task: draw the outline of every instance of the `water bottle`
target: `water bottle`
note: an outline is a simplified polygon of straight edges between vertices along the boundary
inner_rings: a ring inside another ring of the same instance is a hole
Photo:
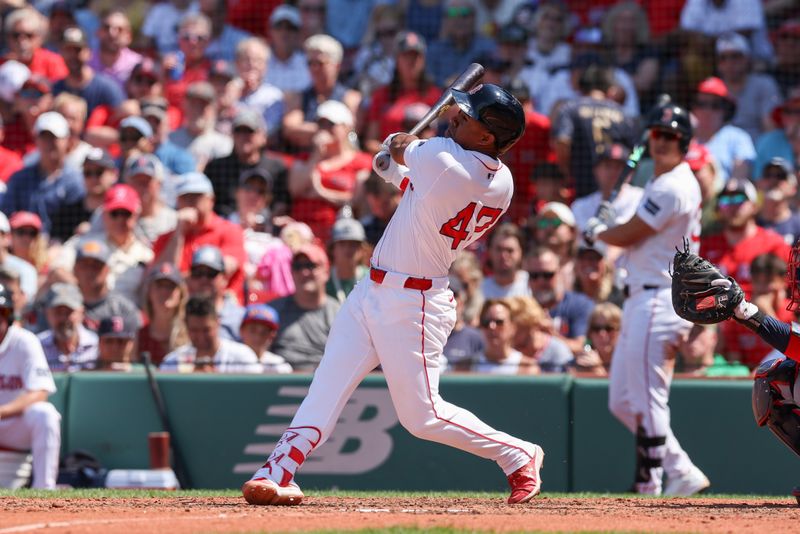
[[[181,79],[184,73],[185,67],[185,56],[183,52],[179,50],[175,53],[177,60],[175,67],[169,69],[169,76],[173,81],[177,81]]]

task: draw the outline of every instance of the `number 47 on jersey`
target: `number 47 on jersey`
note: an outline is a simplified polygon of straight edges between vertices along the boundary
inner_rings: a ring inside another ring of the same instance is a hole
[[[443,224],[440,230],[440,234],[452,239],[451,249],[456,250],[462,242],[470,238],[469,225],[475,215],[475,226],[471,235],[481,234],[492,226],[497,220],[502,213],[502,209],[482,206],[476,216],[475,211],[477,206],[477,202],[471,202],[453,217]]]

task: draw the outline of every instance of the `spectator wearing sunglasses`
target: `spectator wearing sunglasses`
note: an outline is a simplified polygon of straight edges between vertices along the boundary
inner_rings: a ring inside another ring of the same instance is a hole
[[[538,245],[544,246],[554,251],[559,256],[560,275],[568,288],[574,284],[574,255],[577,235],[576,228],[576,221],[572,210],[565,204],[557,202],[551,202],[544,205],[533,219],[532,237],[534,242]]]
[[[788,161],[778,157],[773,159],[765,166],[761,177],[756,183],[758,190],[762,193],[763,199],[756,222],[762,227],[773,230],[783,236],[787,244],[792,245],[800,236],[800,214],[793,210],[791,205],[798,191],[796,173]]]
[[[721,191],[717,199],[717,211],[721,229],[717,233],[701,237],[700,255],[716,265],[725,273],[734,277],[741,286],[747,299],[751,298],[752,284],[750,272],[750,264],[758,255],[771,253],[787,262],[789,258],[790,247],[781,235],[774,231],[762,227],[756,222],[757,206],[757,190],[750,181],[731,178]]]
[[[61,56],[44,48],[43,43],[47,25],[47,19],[40,13],[31,7],[25,7],[13,11],[4,18],[4,31],[6,38],[7,51],[1,61],[16,60],[30,68],[31,74],[41,76],[52,82],[64,78],[67,74],[67,68]]]
[[[582,351],[575,356],[574,371],[580,373],[601,377],[607,377],[612,363],[612,357],[619,335],[622,317],[622,310],[615,304],[607,302],[596,305],[590,316],[587,337],[587,342]]]
[[[479,328],[484,340],[484,350],[469,360],[455,365],[453,370],[463,370],[476,373],[506,375],[529,374],[539,374],[539,368],[535,361],[514,348],[513,344],[517,329],[512,319],[513,313],[508,301],[504,299],[488,299],[484,304],[481,310],[479,322]]]
[[[165,96],[171,105],[179,107],[182,103],[188,86],[194,82],[207,80],[211,65],[211,61],[206,56],[206,52],[211,36],[211,23],[207,16],[200,13],[190,13],[182,18],[178,30],[178,44],[179,50],[165,54],[162,59],[162,67],[166,75]]]
[[[131,23],[127,15],[122,10],[113,10],[105,14],[97,32],[98,46],[93,52],[89,65],[97,72],[105,75],[116,81],[122,89],[128,80],[135,66],[142,60],[142,56],[130,48],[132,41]]]
[[[753,177],[761,177],[765,166],[772,158],[779,157],[793,164],[798,160],[797,141],[800,137],[800,81],[789,89],[785,101],[774,109],[772,113],[772,122],[778,127],[761,135],[756,141],[756,150],[757,154],[753,167]]]
[[[76,237],[66,243],[58,259],[53,261],[53,267],[61,267],[71,271],[76,261],[76,251],[85,239],[92,239],[102,244],[108,252],[105,262],[108,267],[107,285],[109,289],[133,302],[139,302],[140,287],[146,266],[153,260],[153,251],[135,235],[135,230],[141,210],[141,202],[135,190],[126,184],[116,184],[106,191],[102,208],[103,231],[90,233],[83,237]]]
[[[491,299],[504,298],[514,296],[530,296],[530,290],[528,286],[528,273],[521,268],[524,251],[524,238],[522,232],[516,225],[509,223],[504,223],[495,228],[488,239],[487,267],[490,274],[484,278],[480,288],[484,298]]]
[[[8,249],[11,254],[32,265],[42,278],[46,275],[49,265],[48,240],[42,232],[42,221],[36,214],[25,211],[17,211],[9,220],[11,230],[9,247]],[[21,285],[24,268],[15,268]]]
[[[576,354],[582,350],[584,345],[589,316],[594,307],[594,303],[590,298],[583,294],[568,290],[560,271],[561,266],[558,255],[550,249],[540,246],[533,249],[525,258],[524,264],[528,274],[530,291],[540,306],[548,312],[553,320],[551,332],[565,342],[572,352]]]
[[[115,162],[109,153],[99,148],[92,148],[86,156],[82,166],[85,195],[73,202],[63,203],[52,216],[52,228],[49,237],[63,243],[76,234],[83,234],[87,232],[92,215],[100,209],[104,201],[106,192],[118,181],[119,175]]]
[[[186,15],[197,12],[198,5],[190,0],[170,0],[152,5],[148,10],[140,31],[142,40],[140,48],[145,49],[155,49],[160,55],[176,51],[178,47],[178,36],[176,30]]]
[[[328,256],[322,248],[313,244],[306,244],[298,248],[293,255],[291,267],[295,290],[293,294],[275,300],[269,303],[279,314],[281,321],[277,336],[271,350],[286,360],[295,371],[305,372],[314,371],[322,358],[326,343],[334,318],[340,307],[339,302],[326,294],[326,284],[329,277],[329,263]]]
[[[216,246],[206,245],[197,249],[192,255],[190,271],[185,279],[189,297],[198,297],[210,299],[214,304],[219,317],[219,337],[239,341],[241,321],[245,311],[235,296],[226,289],[228,284],[222,251]]]
[[[747,179],[750,175],[751,166],[757,154],[750,135],[745,131],[730,123],[736,112],[736,102],[725,83],[720,78],[710,77],[699,84],[691,110],[696,122],[694,129],[694,139],[699,143],[706,146],[719,164],[720,172],[719,177],[723,185],[730,177]]]
[[[272,12],[269,22],[269,41],[271,52],[268,62],[266,78],[266,82],[271,84],[286,92],[300,93],[310,85],[310,75],[306,57],[301,45],[301,17],[298,9],[287,4],[282,4]]]

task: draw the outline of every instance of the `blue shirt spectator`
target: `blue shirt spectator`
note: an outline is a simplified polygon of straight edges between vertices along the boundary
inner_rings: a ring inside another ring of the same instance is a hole
[[[97,73],[87,85],[79,89],[67,86],[66,79],[59,80],[53,86],[53,94],[57,95],[63,92],[70,93],[79,96],[85,100],[87,104],[88,114],[91,114],[94,109],[101,105],[105,105],[114,108],[118,107],[125,99],[125,95],[119,84],[113,79],[105,75]]]
[[[375,6],[380,4],[395,3],[391,0],[327,0],[326,25],[327,33],[335,38],[347,49],[355,48],[360,45],[368,24],[370,16]]]
[[[727,182],[733,171],[736,161],[743,161],[751,163],[756,159],[756,150],[750,135],[745,131],[740,128],[727,124],[717,131],[705,145],[719,164],[720,173],[719,177],[723,183]]]
[[[564,298],[549,310],[551,316],[554,320],[556,330],[563,336],[567,338],[578,338],[586,335],[588,326],[589,318],[594,307],[594,302],[584,294],[570,291],[564,293]]]
[[[225,24],[220,35],[211,41],[206,49],[205,55],[213,61],[217,60],[234,61],[237,47],[239,43],[251,35],[244,31],[227,24]]]
[[[495,47],[493,41],[482,37],[475,37],[466,48],[458,48],[451,40],[437,40],[431,43],[427,56],[427,69],[437,85],[446,86],[450,78],[459,74],[472,62],[479,56],[492,52]]]
[[[154,153],[158,157],[162,164],[174,174],[184,174],[196,170],[197,166],[195,159],[190,152],[167,140],[159,144]]]

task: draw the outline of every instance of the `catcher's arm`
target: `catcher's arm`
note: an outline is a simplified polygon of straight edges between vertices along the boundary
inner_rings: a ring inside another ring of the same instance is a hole
[[[764,313],[755,305],[743,300],[734,313],[733,319],[759,335],[768,344],[793,360],[800,361],[800,326],[796,323],[786,323]]]

